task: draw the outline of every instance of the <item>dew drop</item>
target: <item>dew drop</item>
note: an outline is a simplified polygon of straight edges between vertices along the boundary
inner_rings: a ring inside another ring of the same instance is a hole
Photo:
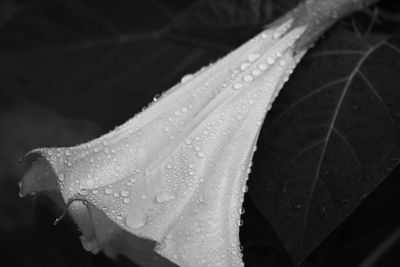
[[[268,68],[267,64],[261,64],[257,67],[261,70],[266,70]]]
[[[202,158],[204,157],[204,152],[199,152],[198,155],[201,159]]]
[[[85,189],[83,189],[79,191],[79,194],[83,196],[87,196],[88,195],[88,191]]]
[[[59,181],[61,181],[61,182],[65,180],[65,175],[62,173],[60,173],[58,177]]]
[[[64,153],[65,153],[66,156],[70,156],[71,154],[70,150],[68,149],[66,149]]]
[[[175,195],[173,193],[169,192],[160,192],[158,195],[157,193],[156,200],[158,203],[162,203],[175,199]]]
[[[185,83],[189,81],[193,78],[193,75],[192,74],[188,74],[186,75],[181,78],[181,83]]]
[[[247,185],[243,185],[241,188],[241,190],[244,194],[245,193],[249,190],[248,189]]]
[[[128,198],[124,198],[123,201],[124,203],[129,204],[130,203],[130,199]]]
[[[111,195],[113,193],[112,189],[108,188],[107,187],[104,191],[105,194],[107,195]]]
[[[247,69],[250,65],[250,64],[246,62],[246,63],[241,64],[240,69],[243,71]]]
[[[297,203],[293,205],[293,209],[297,211],[300,210],[301,210],[302,206],[302,204],[301,203]]]
[[[239,83],[235,83],[233,86],[233,88],[237,90],[238,89],[242,88],[243,86],[243,84]]]
[[[243,78],[244,81],[249,82],[253,81],[253,76],[251,75],[245,75]]]
[[[250,54],[248,57],[249,62],[253,62],[259,58],[260,56],[260,54]]]
[[[120,195],[123,197],[128,197],[130,193],[129,192],[128,190],[121,190]]]
[[[269,57],[267,60],[267,63],[271,65],[275,63],[275,59],[273,57]]]
[[[129,212],[125,222],[127,226],[131,228],[132,229],[138,229],[142,227],[146,224],[147,217],[145,213],[143,211],[137,210],[136,210],[129,211]]]

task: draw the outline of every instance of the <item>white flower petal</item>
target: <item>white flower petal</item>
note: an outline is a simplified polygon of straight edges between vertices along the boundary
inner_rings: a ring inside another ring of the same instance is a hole
[[[293,56],[292,46],[304,31],[305,26],[288,31],[291,25],[290,20],[279,27],[267,30],[217,62],[192,75],[184,77],[181,83],[171,89],[144,111],[113,131],[91,142],[70,148],[49,148],[34,150],[27,157],[27,163],[31,166],[22,181],[21,191],[23,195],[37,191],[59,189],[65,202],[69,204],[69,211],[83,232],[83,245],[94,253],[103,248],[110,255],[125,254],[132,259],[148,266],[157,266],[161,261],[149,252],[153,247],[144,239],[157,241],[156,252],[180,266],[242,266],[239,238],[240,213],[252,158],[263,118],[302,54]],[[125,237],[129,232],[135,237]]]

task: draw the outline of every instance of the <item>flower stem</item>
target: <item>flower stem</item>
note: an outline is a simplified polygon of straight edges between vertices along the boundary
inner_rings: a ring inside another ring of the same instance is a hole
[[[340,19],[350,14],[363,9],[372,4],[380,0],[308,0],[301,2],[298,6],[283,17],[282,20],[286,20],[290,18],[294,20],[292,26],[293,28],[304,25],[307,25],[307,30],[299,40],[297,41],[295,49],[297,51],[301,51],[312,46],[318,37]],[[281,23],[279,19],[277,23]]]

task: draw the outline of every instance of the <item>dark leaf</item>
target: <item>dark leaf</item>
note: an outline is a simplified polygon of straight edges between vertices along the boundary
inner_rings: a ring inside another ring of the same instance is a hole
[[[294,260],[297,264],[314,249],[334,228],[338,226],[389,173],[399,163],[400,155],[399,123],[400,117],[400,36],[387,40],[371,35],[367,38],[358,33],[337,27],[306,56],[282,91],[266,119],[261,132],[253,168],[249,191],[262,213],[273,226]]]
[[[215,55],[201,49],[184,47],[169,43],[159,38],[159,32],[170,19],[164,10],[153,6],[157,1],[114,1],[111,9],[109,1],[52,1],[40,0],[17,14],[0,29],[0,88],[23,96],[68,116],[90,119],[109,127],[123,122],[137,112],[156,95],[169,88],[179,77],[208,63]]]
[[[221,0],[217,1],[213,0],[198,0],[184,12],[170,23],[163,34],[165,37],[192,45],[212,48],[224,51],[234,48],[260,31],[263,27],[294,7],[300,0]]]

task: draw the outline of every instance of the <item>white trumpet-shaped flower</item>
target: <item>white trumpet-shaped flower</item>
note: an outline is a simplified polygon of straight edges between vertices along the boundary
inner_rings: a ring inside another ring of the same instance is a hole
[[[291,20],[268,29],[215,63],[193,74],[183,77],[181,82],[172,88],[145,110],[111,132],[90,142],[73,147],[63,148],[44,148],[33,150],[23,160],[28,167],[21,183],[21,192],[23,196],[37,191],[58,190],[82,233],[82,243],[86,249],[95,252],[103,249],[110,257],[122,254],[144,266],[209,266],[242,266],[239,232],[241,209],[252,158],[262,122],[274,99],[304,52],[293,53],[293,45],[305,30],[305,26],[293,28]],[[153,248],[161,257],[154,253]]]

